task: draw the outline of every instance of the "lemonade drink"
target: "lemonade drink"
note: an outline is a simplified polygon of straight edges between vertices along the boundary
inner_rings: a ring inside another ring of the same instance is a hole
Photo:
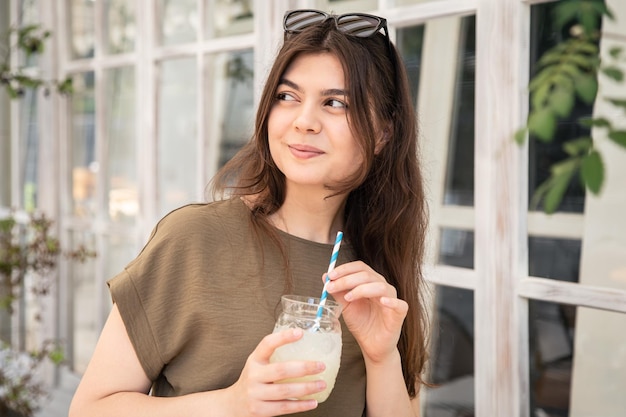
[[[282,380],[278,383],[298,382],[320,380],[324,380],[326,384],[326,389],[318,393],[302,397],[297,399],[315,399],[320,403],[326,400],[333,389],[340,365],[342,346],[341,326],[339,322],[340,309],[338,304],[328,299],[321,308],[319,298],[286,295],[282,297],[281,302],[283,310],[276,322],[274,333],[296,328],[300,328],[304,331],[302,338],[295,342],[281,346],[275,350],[269,362],[298,361],[319,361],[325,363],[325,370],[318,374]],[[318,312],[322,313],[320,317],[317,316]]]
[[[341,334],[335,333],[325,333],[318,331],[305,331],[303,337],[297,341],[280,347],[276,349],[270,360],[272,362],[280,362],[298,360],[307,360],[324,362],[326,366],[324,371],[318,374],[305,376],[300,378],[285,379],[280,381],[282,383],[312,381],[321,379],[325,381],[326,387],[323,391],[310,395],[298,399],[315,399],[320,403],[326,400],[334,387],[337,374],[340,366],[340,362],[342,345]],[[282,327],[277,326],[273,332],[280,332],[290,328],[286,326]]]

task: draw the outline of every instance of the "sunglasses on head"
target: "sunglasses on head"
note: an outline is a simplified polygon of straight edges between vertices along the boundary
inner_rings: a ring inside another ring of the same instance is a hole
[[[322,11],[309,9],[287,11],[284,16],[283,25],[285,35],[290,34],[299,33],[308,27],[322,23],[329,19],[333,19],[335,23],[337,30],[347,35],[363,38],[371,37],[382,29],[386,38],[389,42],[389,38],[386,19],[374,15],[359,13],[350,13],[338,15],[329,14]]]

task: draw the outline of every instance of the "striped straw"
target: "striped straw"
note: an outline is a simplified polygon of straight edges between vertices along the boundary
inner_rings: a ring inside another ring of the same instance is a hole
[[[324,306],[328,295],[327,290],[327,286],[330,280],[327,276],[325,282],[319,305],[316,316],[316,321],[312,329],[314,331],[319,329],[320,322],[322,315]],[[338,254],[342,239],[343,234],[340,230],[337,234],[327,273],[327,275],[333,270],[335,266],[336,262],[338,258]]]

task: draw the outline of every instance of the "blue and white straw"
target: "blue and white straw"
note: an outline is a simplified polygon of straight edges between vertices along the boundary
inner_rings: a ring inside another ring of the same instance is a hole
[[[328,274],[334,269],[336,262],[338,258],[338,254],[341,243],[343,236],[343,234],[340,230],[337,234],[327,273],[327,274],[316,316],[316,320],[312,330],[315,331],[319,328],[324,306],[328,297],[327,286],[329,282]]]

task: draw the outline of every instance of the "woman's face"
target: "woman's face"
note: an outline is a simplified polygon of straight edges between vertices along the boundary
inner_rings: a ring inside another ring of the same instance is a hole
[[[287,187],[312,187],[321,188],[334,185],[355,173],[363,162],[363,156],[355,138],[350,130],[347,117],[350,100],[344,80],[344,73],[340,62],[334,55],[327,53],[301,55],[296,58],[285,71],[275,94],[275,102],[269,115],[268,124],[269,147],[274,162],[286,177]]]

